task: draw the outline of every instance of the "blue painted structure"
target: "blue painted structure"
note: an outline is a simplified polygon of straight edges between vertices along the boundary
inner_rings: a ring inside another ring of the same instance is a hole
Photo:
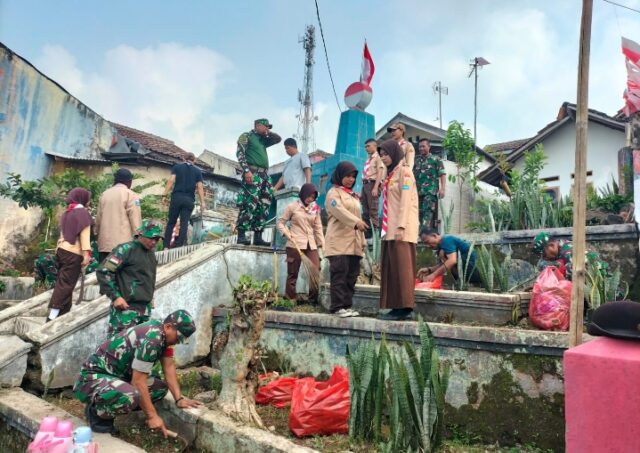
[[[352,162],[360,172],[354,190],[359,193],[362,187],[362,182],[360,176],[366,160],[368,156],[365,150],[364,145],[366,140],[375,136],[374,116],[363,111],[350,109],[341,113],[335,152],[333,156],[312,165],[312,181],[320,191],[318,201],[320,206],[324,206],[325,195],[331,187],[330,179],[338,163],[345,160]]]
[[[48,153],[74,158],[101,159],[101,152],[108,150],[114,131],[108,122],[72,96],[62,87],[39,71],[27,61],[0,43],[0,182],[5,182],[9,173],[19,173],[25,181],[47,177],[51,172],[54,160]],[[40,219],[41,213],[35,209],[27,211],[18,207],[16,203],[0,198],[0,249],[4,258],[15,255],[14,243],[21,235],[29,236]]]

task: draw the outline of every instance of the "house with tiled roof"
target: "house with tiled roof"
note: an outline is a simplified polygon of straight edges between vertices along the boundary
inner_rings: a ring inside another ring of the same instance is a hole
[[[523,170],[525,152],[532,150],[538,145],[542,145],[546,158],[546,163],[541,173],[541,178],[545,183],[549,193],[554,197],[570,195],[573,187],[575,161],[576,121],[576,105],[565,101],[560,107],[557,118],[540,129],[536,135],[528,139],[523,139],[492,145],[486,147],[505,154],[508,162],[514,169]],[[611,116],[597,110],[589,109],[588,116],[587,161],[587,184],[595,188],[602,187],[614,180],[619,182],[618,151],[626,145],[625,120],[617,116]],[[498,165],[492,165],[478,174],[479,179],[494,186],[498,186],[503,176]]]

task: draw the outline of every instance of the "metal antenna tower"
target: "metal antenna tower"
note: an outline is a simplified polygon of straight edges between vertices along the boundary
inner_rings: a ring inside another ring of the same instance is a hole
[[[438,112],[439,126],[441,130],[442,128],[442,94],[447,95],[448,95],[448,87],[443,87],[441,83],[442,82],[438,81],[434,83],[432,87],[434,92],[438,94],[439,102],[438,107]]]
[[[313,69],[314,61],[313,56],[315,45],[315,27],[310,25],[306,27],[305,36],[299,39],[305,51],[305,65],[304,88],[304,93],[298,89],[298,100],[301,104],[300,113],[296,116],[299,120],[298,125],[298,130],[296,135],[301,141],[301,150],[304,154],[309,152],[309,147],[315,148],[314,123],[318,118],[314,116],[313,105]]]

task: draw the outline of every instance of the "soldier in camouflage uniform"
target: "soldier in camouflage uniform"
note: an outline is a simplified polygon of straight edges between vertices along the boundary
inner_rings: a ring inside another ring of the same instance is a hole
[[[541,256],[537,264],[537,270],[540,272],[546,268],[551,266],[556,267],[567,280],[572,280],[573,272],[572,262],[573,248],[571,241],[555,238],[545,231],[537,234],[534,238],[532,246],[533,252]],[[603,277],[609,275],[609,266],[607,262],[601,260],[597,252],[587,250],[585,256],[585,266],[587,270],[597,270]]]
[[[86,404],[85,414],[92,430],[101,433],[114,432],[114,417],[119,414],[126,414],[140,407],[145,412],[149,429],[161,429],[166,438],[167,431],[163,421],[156,412],[153,402],[163,399],[170,390],[178,408],[197,407],[200,403],[181,396],[173,356],[173,345],[183,342],[197,330],[191,316],[186,310],[177,310],[168,316],[163,322],[154,319],[124,331],[100,345],[84,364],[74,386],[74,395],[82,402]],[[159,360],[167,383],[158,377],[151,375],[151,370]]]
[[[438,199],[444,197],[446,181],[446,175],[442,161],[437,157],[430,153],[430,141],[427,139],[422,139],[419,144],[419,154],[415,162],[413,170],[417,185],[419,200],[419,216],[422,227],[436,228]]]
[[[155,287],[157,262],[154,253],[158,240],[162,239],[163,234],[162,227],[153,221],[145,219],[138,230],[134,240],[117,246],[100,265],[96,272],[101,294],[105,294],[112,300],[108,325],[108,335],[111,336],[127,328],[140,324],[149,320],[152,308],[151,304]]]
[[[54,287],[58,274],[56,255],[49,252],[45,252],[37,257],[34,263],[34,274],[36,282],[42,282],[45,288],[49,289]],[[96,241],[91,241],[92,253],[92,257],[88,265],[85,270],[85,274],[89,274],[97,269],[99,262],[98,260],[99,254]]]
[[[269,131],[272,127],[268,120],[263,118],[255,121],[253,130],[242,134],[238,140],[237,157],[243,172],[242,189],[238,196],[239,214],[237,222],[238,238],[238,244],[250,245],[250,241],[246,237],[246,231],[254,231],[254,245],[270,245],[262,239],[262,232],[265,226],[273,196],[273,189],[267,171],[269,167],[268,157],[266,148],[281,142],[281,136]]]

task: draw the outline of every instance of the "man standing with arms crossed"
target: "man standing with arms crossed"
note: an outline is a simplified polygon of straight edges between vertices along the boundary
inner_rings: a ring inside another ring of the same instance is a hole
[[[404,163],[412,170],[414,166],[415,156],[415,150],[412,144],[403,137],[406,131],[406,128],[404,124],[398,122],[393,124],[388,128],[387,127],[387,132],[391,133],[392,138],[398,142],[402,149],[404,154]]]
[[[261,246],[266,246],[270,244],[262,239],[262,235],[267,219],[273,196],[273,189],[267,172],[269,167],[267,148],[281,142],[281,137],[277,134],[270,131],[272,126],[265,117],[254,122],[254,129],[241,135],[238,140],[237,153],[237,158],[243,172],[242,189],[238,197],[239,213],[237,223],[238,238],[236,243],[244,245],[250,245],[250,241],[246,236],[246,231],[254,231],[254,245]]]
[[[363,185],[361,194],[362,212],[363,212],[362,219],[367,225],[379,230],[379,222],[378,209],[381,183],[385,175],[386,169],[378,153],[377,142],[371,138],[365,142],[365,149],[369,156],[364,166],[363,177]],[[364,231],[367,239],[372,237],[372,230],[370,229]]]
[[[169,248],[174,228],[178,217],[180,218],[180,229],[178,237],[175,242],[175,247],[179,247],[185,244],[190,217],[194,207],[195,201],[195,192],[197,188],[200,204],[201,213],[204,213],[205,207],[202,171],[194,165],[195,161],[195,156],[191,153],[187,153],[185,157],[185,163],[174,165],[171,171],[171,175],[168,181],[162,196],[164,203],[169,192],[172,191],[169,213],[164,238],[164,244],[165,248]]]
[[[140,200],[137,194],[131,190],[133,175],[128,169],[119,168],[114,175],[114,185],[103,193],[100,197],[94,230],[98,238],[99,261],[102,262],[111,251],[118,245],[131,241],[142,221],[141,216]]]
[[[284,142],[285,151],[290,158],[284,163],[283,173],[281,177],[274,187],[274,192],[283,188],[297,187],[299,189],[306,183],[311,183],[311,164],[308,155],[300,152],[297,147],[297,142],[292,138],[287,138]]]
[[[427,138],[419,141],[419,154],[416,160],[413,171],[417,186],[419,201],[419,216],[421,227],[436,228],[437,216],[438,198],[443,198],[445,194],[446,179],[446,175],[443,164],[440,158],[430,153],[430,142]]]

